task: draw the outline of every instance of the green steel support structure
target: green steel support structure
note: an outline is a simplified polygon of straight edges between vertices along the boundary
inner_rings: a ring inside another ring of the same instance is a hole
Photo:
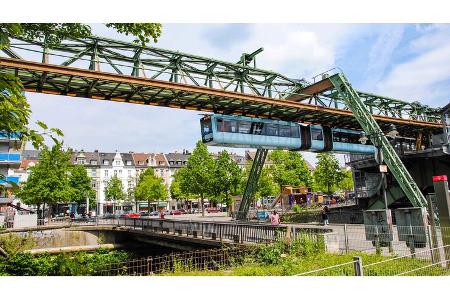
[[[374,145],[381,148],[383,154],[384,160],[402,189],[406,196],[415,207],[426,207],[427,203],[425,198],[417,185],[402,162],[387,138],[362,101],[359,95],[352,87],[346,78],[343,73],[337,73],[329,78],[334,86],[351,109],[355,117]]]
[[[252,201],[254,199],[258,183],[264,164],[266,158],[268,153],[268,149],[257,149],[256,153],[245,189],[236,217],[239,220],[243,220],[247,219],[248,212]]]

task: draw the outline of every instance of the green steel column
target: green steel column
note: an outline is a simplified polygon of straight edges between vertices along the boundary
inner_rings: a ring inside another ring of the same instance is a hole
[[[241,203],[239,207],[239,210],[237,214],[237,219],[242,220],[246,219],[252,201],[255,195],[260,175],[264,165],[264,163],[268,153],[268,149],[258,149],[255,156],[246,186]]]
[[[344,74],[340,73],[330,76],[330,80],[342,97],[363,129],[368,135],[375,146],[381,147],[385,161],[394,176],[405,194],[414,207],[426,207],[427,203],[425,198],[419,188],[398,156],[379,126],[370,113],[356,91],[351,86]]]

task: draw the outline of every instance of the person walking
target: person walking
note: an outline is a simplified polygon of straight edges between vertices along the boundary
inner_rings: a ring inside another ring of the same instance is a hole
[[[322,217],[323,225],[325,226],[329,225],[328,215],[329,211],[329,210],[328,206],[324,206],[322,209],[321,213]]]
[[[274,210],[272,214],[270,216],[271,225],[279,225],[280,223],[280,218],[278,213]]]

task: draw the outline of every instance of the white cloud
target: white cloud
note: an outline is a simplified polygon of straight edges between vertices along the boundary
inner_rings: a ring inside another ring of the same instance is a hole
[[[388,26],[382,29],[378,36],[369,53],[368,58],[367,67],[365,72],[366,82],[362,84],[362,89],[364,90],[371,86],[372,82],[378,82],[382,78],[384,74],[386,69],[391,62],[392,56],[394,52],[399,45],[401,41],[404,31],[404,26],[394,25],[392,26]]]
[[[411,44],[414,49],[424,49],[421,53],[405,62],[394,66],[386,78],[378,83],[376,87],[378,92],[394,97],[411,101],[418,101],[433,106],[444,105],[448,103],[448,98],[441,97],[448,97],[448,81],[450,78],[450,41],[442,32],[438,32],[428,36],[423,36]],[[433,45],[432,47],[424,47],[428,44]]]

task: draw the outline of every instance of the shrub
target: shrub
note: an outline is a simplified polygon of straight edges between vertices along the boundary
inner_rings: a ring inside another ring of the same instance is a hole
[[[292,209],[294,213],[300,213],[302,209],[299,205],[295,204],[296,205],[292,206]]]

